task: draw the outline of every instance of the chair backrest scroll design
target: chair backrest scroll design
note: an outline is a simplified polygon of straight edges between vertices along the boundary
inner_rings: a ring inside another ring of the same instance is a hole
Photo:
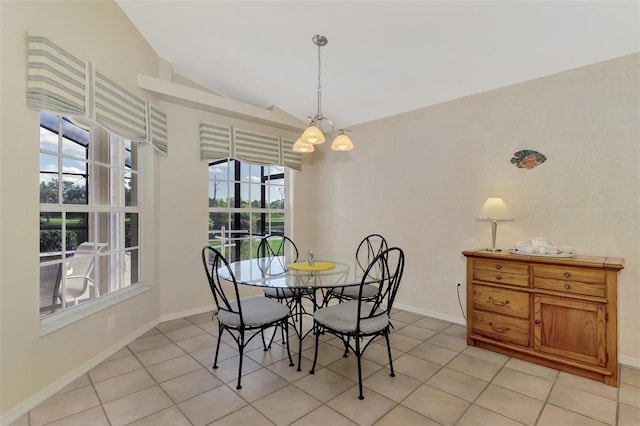
[[[237,282],[226,258],[217,250],[209,246],[205,246],[202,251],[202,260],[212,294],[217,307],[218,311],[222,310],[238,314],[241,326],[244,326],[241,303]],[[231,283],[233,286],[236,303],[232,305],[228,294],[223,285],[223,281],[228,281],[221,279],[217,270],[224,267],[227,268],[229,277],[231,277]]]

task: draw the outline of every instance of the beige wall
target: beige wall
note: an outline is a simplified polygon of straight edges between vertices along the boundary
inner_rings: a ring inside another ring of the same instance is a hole
[[[27,34],[44,35],[79,58],[92,61],[96,68],[139,96],[149,98],[148,94],[137,89],[137,72],[156,74],[157,57],[114,2],[93,1],[39,2],[0,1],[1,102],[0,133],[0,202],[1,206],[0,241],[2,257],[0,292],[0,415],[5,414],[30,398],[37,398],[38,393],[90,362],[151,322],[156,321],[160,314],[157,290],[148,291],[130,300],[94,314],[80,321],[44,336],[40,335],[38,284],[39,236],[38,232],[39,198],[38,164],[39,160],[39,114],[26,108]],[[145,206],[142,244],[150,249],[142,259],[145,283],[153,285],[155,280],[154,263],[154,191],[144,193]],[[154,155],[150,147],[144,147],[142,153],[144,172],[149,180],[154,178]],[[108,315],[116,315],[116,328],[111,331],[106,330]]]
[[[445,318],[463,320],[455,293],[455,281],[465,279],[465,260],[460,251],[491,246],[491,224],[473,220],[487,197],[503,197],[516,220],[498,224],[497,246],[506,249],[541,232],[559,244],[572,244],[580,253],[625,257],[626,266],[619,276],[619,351],[621,361],[640,365],[640,272],[639,268],[640,248],[640,100],[639,93],[640,58],[637,54],[421,109],[357,126],[350,132],[356,148],[347,154],[331,152],[328,146],[320,146],[296,185],[295,236],[300,246],[314,246],[317,256],[352,253],[361,237],[371,232],[380,232],[406,251],[406,270],[396,304]],[[533,170],[519,169],[510,163],[511,156],[520,149],[533,149],[545,155],[548,161]],[[313,186],[313,195],[305,190]]]
[[[626,257],[627,266],[620,276],[620,358],[639,362],[638,265],[640,226],[638,149],[638,54],[357,126],[351,133],[357,149],[347,154],[333,153],[326,144],[304,162],[304,173],[294,173],[294,236],[302,251],[313,248],[318,256],[350,256],[361,237],[370,232],[381,232],[407,252],[407,267],[397,305],[461,321],[454,283],[464,279],[463,249],[486,246],[490,241],[490,225],[473,221],[486,197],[502,195],[517,220],[499,225],[498,246],[505,247],[540,232],[560,243],[572,244],[581,252]],[[257,130],[262,128],[197,110],[159,102],[168,115],[170,157],[159,157],[147,150],[145,173],[154,180],[155,188],[145,199],[145,281],[155,289],[41,338],[38,316],[38,229],[38,177],[31,172],[38,167],[38,114],[26,108],[26,33],[42,33],[81,58],[92,60],[96,67],[140,96],[150,98],[150,94],[136,90],[136,73],[157,75],[157,57],[113,2],[0,2],[1,105],[0,130],[0,251],[2,258],[0,273],[0,415],[21,408],[153,321],[207,308],[211,303],[198,253],[206,241],[207,169],[199,157],[198,124],[201,119]],[[549,157],[546,163],[532,171],[517,169],[508,162],[515,150],[536,149]],[[107,316],[116,315],[117,329],[107,332]]]

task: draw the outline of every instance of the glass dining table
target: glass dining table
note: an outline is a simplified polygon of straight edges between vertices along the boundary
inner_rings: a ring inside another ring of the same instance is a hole
[[[305,332],[303,328],[303,315],[313,316],[313,312],[307,312],[302,305],[304,297],[308,297],[312,302],[312,311],[326,303],[325,292],[329,289],[361,285],[364,273],[361,268],[337,261],[315,261],[313,265],[305,261],[301,262],[288,263],[283,256],[258,258],[233,262],[228,265],[238,284],[267,288],[287,289],[292,291],[294,302],[294,308],[292,308],[293,327],[298,338],[298,362],[297,371],[301,371],[301,356],[303,339],[313,331],[313,327]],[[226,267],[221,267],[218,271],[219,277],[226,280],[232,280]],[[368,284],[377,282],[371,274],[364,283]],[[316,294],[319,289],[322,295],[319,300]],[[351,263],[355,263],[352,259]]]

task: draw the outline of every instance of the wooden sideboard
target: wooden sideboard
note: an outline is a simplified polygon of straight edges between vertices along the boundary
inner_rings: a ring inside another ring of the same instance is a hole
[[[462,252],[467,259],[467,344],[476,346],[560,370],[601,381],[611,386],[618,386],[617,349],[617,274],[624,266],[624,259],[607,257],[578,255],[562,258],[542,257],[480,250]]]

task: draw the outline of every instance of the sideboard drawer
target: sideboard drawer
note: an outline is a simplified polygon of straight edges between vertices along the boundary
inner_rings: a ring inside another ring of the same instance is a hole
[[[533,265],[533,275],[536,277],[541,277],[562,280],[578,281],[586,283],[602,284],[606,284],[606,272],[602,270],[592,270],[568,267],[549,266],[541,265]]]
[[[479,259],[475,259],[473,265],[474,269],[481,270],[498,272],[507,274],[505,273],[524,275],[528,275],[528,268],[527,264],[514,262],[508,262],[497,260]]]
[[[485,336],[501,341],[508,342],[523,346],[529,346],[529,321],[496,314],[474,311],[473,314],[473,332]]]
[[[528,287],[528,275],[521,275],[512,273],[504,271],[473,270],[473,279],[479,281],[491,282],[495,283],[512,285],[522,287]]]
[[[486,311],[528,319],[529,317],[529,294],[525,292],[504,289],[481,285],[473,285],[473,308]]]
[[[577,281],[559,280],[535,277],[534,280],[534,287],[536,288],[557,291],[568,293],[584,295],[604,298],[606,294],[606,285],[581,282]]]

